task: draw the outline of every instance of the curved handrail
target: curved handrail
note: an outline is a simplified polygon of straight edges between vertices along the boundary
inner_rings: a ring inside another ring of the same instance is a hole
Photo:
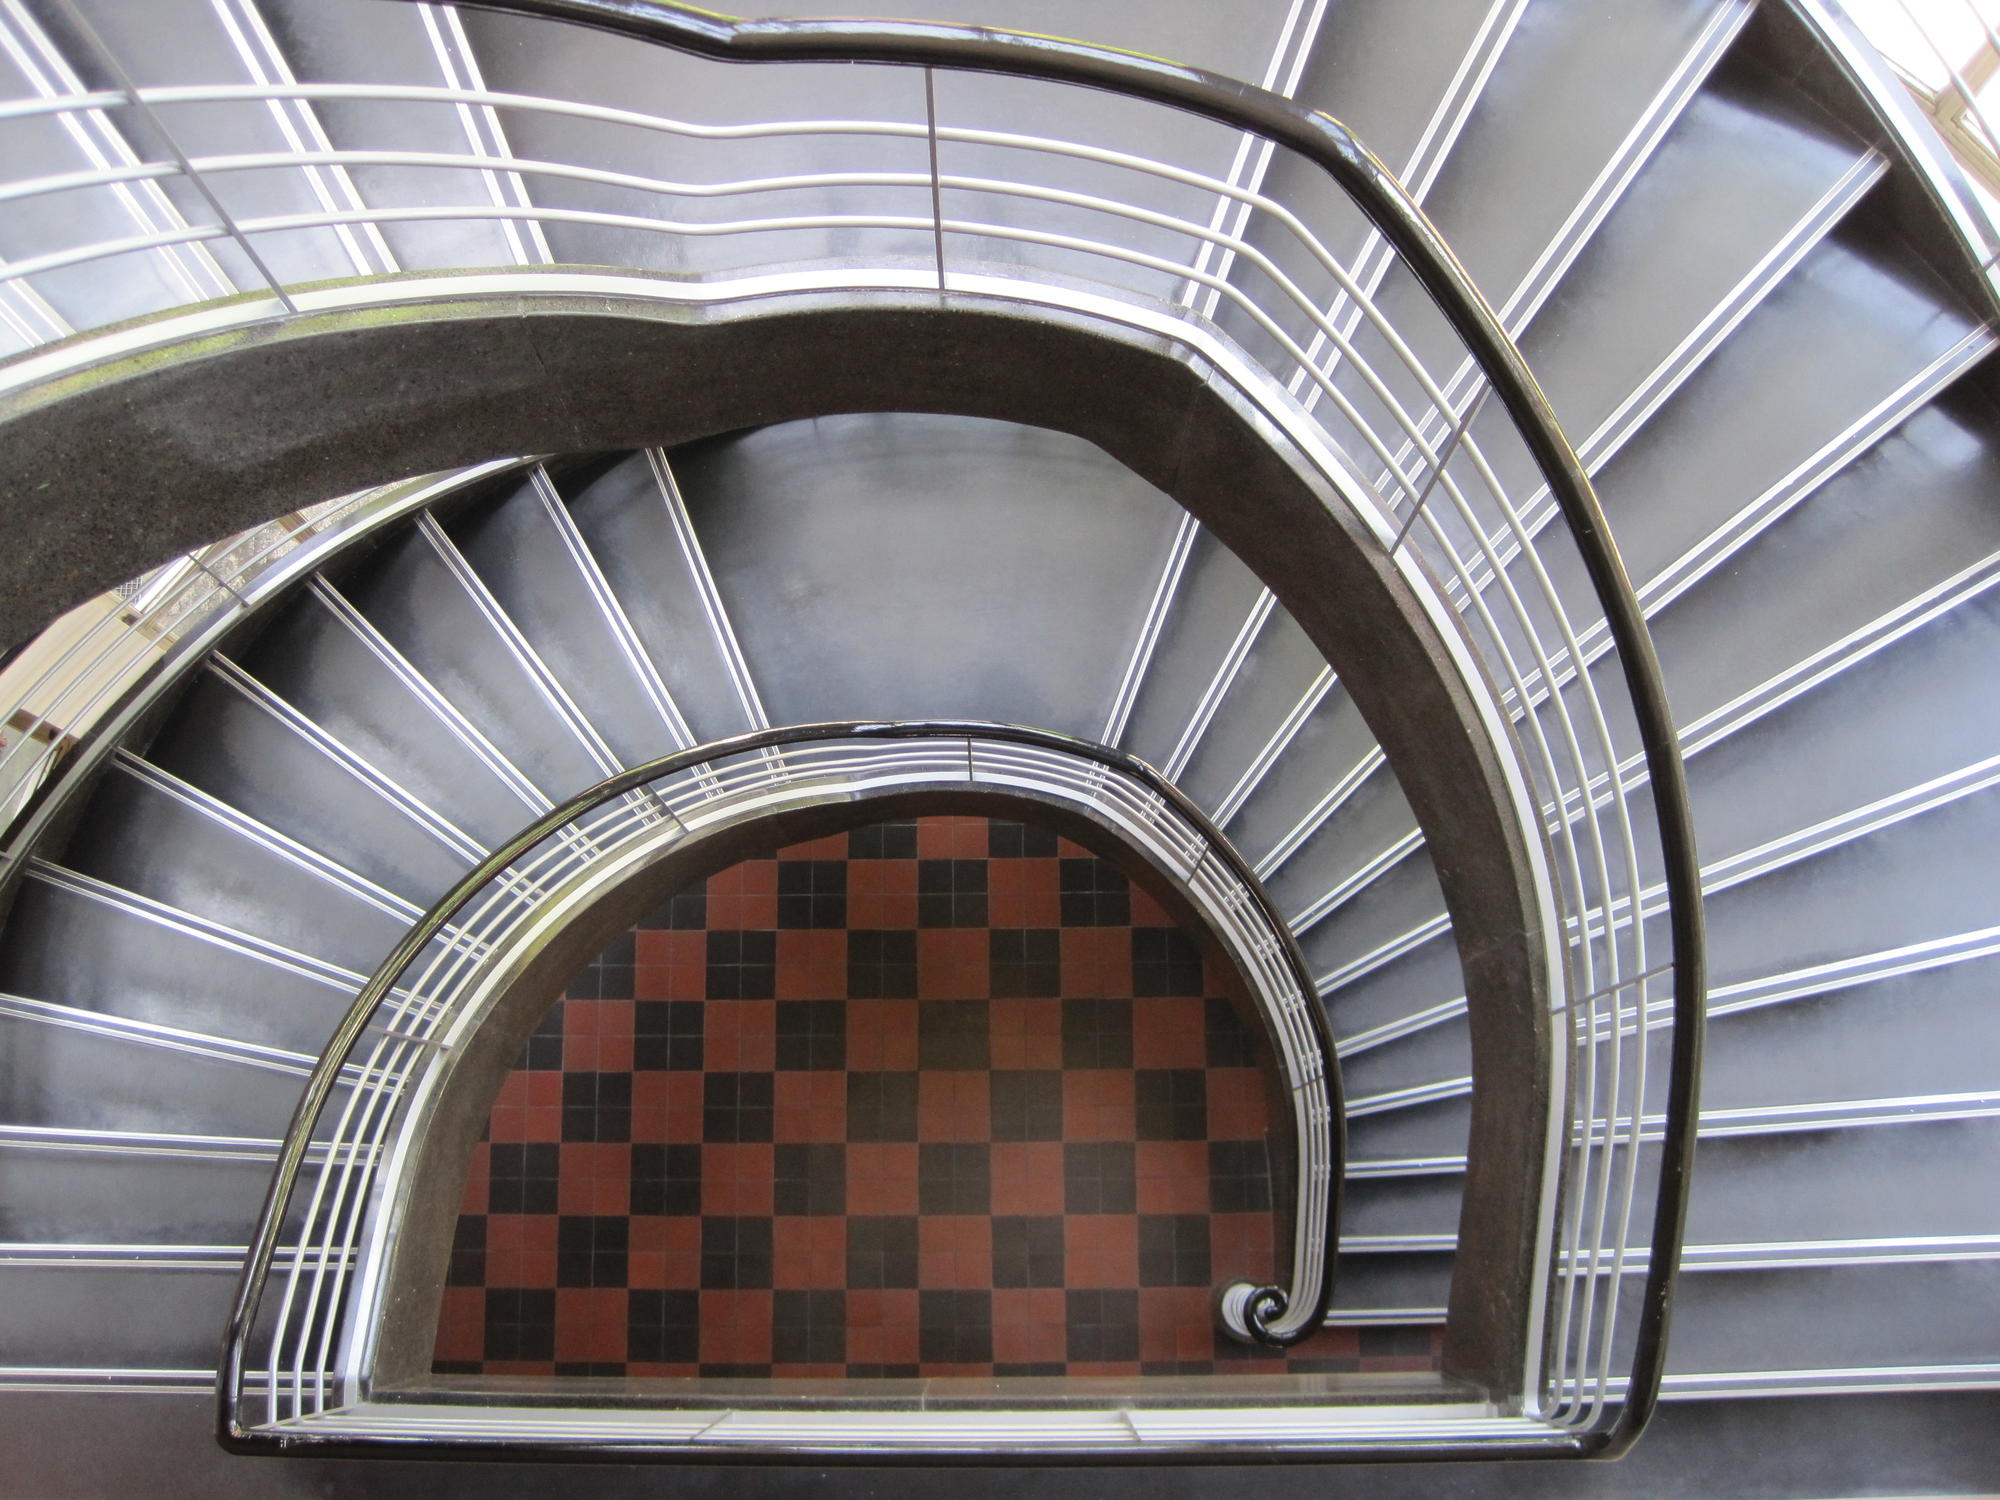
[[[581,790],[495,848],[415,922],[375,970],[335,1029],[306,1083],[285,1138],[231,1309],[219,1376],[219,1438],[228,1445],[247,1436],[239,1420],[244,1364],[251,1328],[283,1231],[286,1213],[311,1147],[314,1128],[377,1011],[405,971],[478,895],[530,851],[598,806],[664,778],[734,755],[807,743],[853,740],[978,739],[1049,749],[1121,773],[1161,799],[1188,823],[1246,891],[1279,941],[1285,965],[1305,1002],[1302,1008],[1318,1047],[1328,1104],[1329,1176],[1324,1260],[1310,1314],[1288,1336],[1270,1332],[1269,1322],[1287,1310],[1288,1298],[1280,1287],[1232,1286],[1226,1295],[1253,1337],[1276,1347],[1296,1342],[1320,1329],[1332,1301],[1346,1145],[1345,1111],[1335,1039],[1325,1009],[1312,1001],[1314,982],[1305,957],[1253,868],[1199,806],[1148,762],[1125,751],[1051,731],[971,720],[811,723],[751,732],[654,759]]]
[[[1641,1315],[1625,1397],[1610,1428],[1584,1436],[1593,1453],[1615,1457],[1636,1441],[1657,1404],[1692,1165],[1705,999],[1705,963],[1699,868],[1684,768],[1659,665],[1636,595],[1587,474],[1520,351],[1436,228],[1385,166],[1340,122],[1269,90],[1141,53],[1039,35],[929,22],[746,20],[663,0],[468,0],[476,8],[575,23],[722,62],[809,62],[870,63],[983,72],[1097,88],[1181,110],[1286,146],[1337,181],[1394,249],[1471,352],[1539,468],[1568,525],[1607,621],[1635,716],[1654,793],[1672,938],[1673,1026],[1658,1193]]]
[[[25,855],[141,716],[207,659],[226,634],[302,579],[367,538],[456,491],[529,461],[499,460],[383,486],[330,502],[302,528],[290,531],[225,576],[201,569],[209,584],[201,601],[208,608],[188,611],[188,621],[157,658],[129,677],[114,676],[67,716],[78,734],[75,745],[60,756],[45,752],[27,774],[39,778],[34,788],[0,818],[0,913],[27,863]],[[53,694],[67,694],[61,674],[87,682],[145,622],[143,618],[104,642],[94,630],[32,687],[54,680]],[[254,528],[194,553],[194,558],[239,546],[263,528]],[[81,660],[81,648],[94,645],[98,654]]]

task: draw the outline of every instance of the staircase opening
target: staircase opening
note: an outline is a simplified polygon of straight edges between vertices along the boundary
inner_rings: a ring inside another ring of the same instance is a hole
[[[445,1274],[431,1376],[445,1390],[587,1390],[595,1400],[791,1392],[810,1381],[971,1396],[981,1383],[1035,1381],[1066,1387],[1139,1377],[1410,1375],[1434,1391],[1439,1346],[1432,1329],[1325,1329],[1285,1351],[1241,1344],[1217,1325],[1215,1289],[1233,1282],[1271,1283],[1289,1235],[1289,1136],[1272,1107],[1284,1088],[1238,977],[1118,862],[1044,825],[968,815],[933,815],[865,825],[747,859],[658,900],[566,983],[501,1084],[470,1164]],[[1304,1395],[1326,1380],[1256,1381]]]

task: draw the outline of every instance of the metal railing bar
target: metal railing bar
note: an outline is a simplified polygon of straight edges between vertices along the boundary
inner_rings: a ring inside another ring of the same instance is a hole
[[[1571,1244],[1581,1243],[1587,1216],[1591,1243],[1601,1243],[1611,1204],[1614,1161],[1606,1159],[1602,1172],[1587,1154],[1573,1165],[1567,1234]],[[1597,1314],[1595,1287],[1584,1286],[1579,1321],[1572,1325],[1571,1283],[1564,1282],[1556,1325],[1557,1385],[1563,1385],[1573,1325],[1578,1352],[1588,1348]],[[1601,1071],[1599,1048],[1583,1049],[1580,1097],[1595,1108],[1600,1073],[1612,1099],[1618,1098],[1626,1062],[1622,1052],[1613,1049]],[[1582,808],[1598,889],[1611,892],[1607,845],[1592,802]],[[1627,806],[1614,803],[1626,882],[1636,888],[1640,878]],[[1537,554],[1527,553],[1530,568],[1551,605],[1554,619],[1565,642],[1574,642],[1574,633]],[[1628,1148],[1619,1197],[1617,1243],[1623,1247],[1636,1180],[1637,1158]],[[1570,824],[1565,820],[1559,825],[1558,851],[1567,856],[1574,890],[1584,890],[1583,873]],[[1554,784],[1561,785],[1540,717],[1528,716],[1524,722]],[[1601,707],[1585,682],[1591,723],[1608,762],[1616,757]],[[1493,547],[1455,489],[1446,488],[1465,518],[1477,548],[1493,567]],[[1557,720],[1570,762],[1584,775],[1589,771],[1570,719]],[[1595,984],[1596,948],[1585,944],[1571,946],[1585,987]],[[1424,516],[1427,525],[1458,575],[1466,573],[1456,548],[1431,515]],[[1607,1370],[1617,1310],[1608,1304],[1598,1337],[1599,1355]],[[1595,1422],[1605,1400],[1602,1371],[1593,1404],[1567,1419],[1584,1426]],[[1527,619],[1512,578],[1495,566],[1495,575],[1517,618]],[[1491,635],[1499,633],[1482,594],[1471,592],[1468,599]],[[1633,926],[1633,965],[1644,966],[1645,928]],[[1643,1092],[1647,1058],[1642,1049],[1633,1059],[1634,1087]],[[1536,632],[1525,639],[1538,665],[1546,672],[1548,658]],[[1493,490],[1509,525],[1519,534],[1518,517],[1496,484]],[[1621,957],[1613,946],[1603,954],[1615,975]],[[1588,1029],[1596,1025],[1594,1003],[1586,1001],[1584,1023]],[[1584,927],[1590,914],[1584,907],[1569,925]],[[1503,652],[1503,659],[1513,671],[1512,657]]]
[[[235,52],[256,84],[295,83],[297,79],[255,0],[212,0],[211,7],[221,22]],[[292,151],[331,150],[333,145],[310,102],[302,99],[278,100],[267,100],[270,115]],[[356,230],[343,224],[334,230],[356,275],[392,274],[402,269],[378,227],[371,224]],[[345,167],[308,165],[301,168],[310,191],[324,210],[367,208]]]
[[[1588,801],[1580,805],[1586,848],[1578,849],[1574,828],[1564,819],[1555,847],[1580,901],[1586,885],[1586,868],[1601,892],[1614,890],[1609,868],[1616,853],[1597,817],[1597,804]],[[1534,580],[1540,584],[1563,643],[1570,646],[1576,637],[1538,553],[1525,554]],[[1550,785],[1561,786],[1562,778],[1541,715],[1522,717],[1531,748],[1547,771]],[[1628,807],[1620,801],[1610,805],[1621,840],[1628,884],[1636,888],[1639,878]],[[1606,762],[1615,761],[1615,744],[1592,685],[1585,680],[1586,700],[1596,744],[1603,749]],[[1566,714],[1555,723],[1567,758],[1581,781],[1590,771],[1574,724]],[[1476,549],[1492,565],[1494,554],[1491,541],[1473,519],[1459,491],[1446,479],[1446,493],[1469,525]],[[1433,512],[1424,512],[1421,518],[1456,574],[1463,576],[1467,567]],[[1496,567],[1495,577],[1516,618],[1529,619],[1513,577]],[[1483,592],[1468,592],[1471,607],[1493,639],[1503,638]],[[1580,983],[1588,990],[1596,987],[1595,953],[1587,946],[1577,950]],[[1547,650],[1538,631],[1530,631],[1525,639],[1536,666],[1549,673]],[[1583,1099],[1595,1099],[1597,1058],[1594,1052],[1586,1056]],[[1496,485],[1494,492],[1509,526],[1518,532],[1519,518]],[[1644,928],[1636,928],[1633,937],[1640,946],[1632,961],[1643,968]],[[1502,661],[1518,685],[1520,678],[1511,653],[1502,652]],[[1614,1054],[1610,1061],[1614,1092],[1622,1059]],[[1614,949],[1605,957],[1615,965],[1620,958]]]
[[[930,180],[922,174],[890,171],[799,173],[709,183],[691,182],[540,158],[508,157],[494,163],[512,171],[595,185],[629,188],[664,196],[695,199],[717,199],[802,189],[847,186],[921,186]],[[206,176],[312,166],[341,167],[368,166],[433,168],[442,173],[482,171],[462,154],[432,150],[329,148],[315,150],[236,152],[192,158],[192,164]],[[18,201],[122,183],[167,180],[179,175],[179,166],[171,162],[138,162],[121,168],[20,178],[0,186],[0,201]],[[324,223],[337,227],[395,221],[396,209],[361,206],[347,210],[327,208],[323,216],[303,218],[295,228]],[[500,204],[455,205],[469,217],[533,223],[560,210]]]
[[[148,98],[157,102],[215,102],[237,98],[366,98],[422,100],[486,108],[509,106],[615,122],[703,138],[734,138],[764,134],[807,134],[811,132],[905,136],[925,134],[915,126],[894,126],[880,122],[802,122],[772,126],[733,128],[698,126],[656,116],[512,94],[429,88],[378,88],[361,84],[308,84],[289,88],[239,88],[235,86],[186,86],[148,91]],[[1270,213],[1300,239],[1368,318],[1371,324],[1435,400],[1443,400],[1391,323],[1382,318],[1317,239],[1283,206],[1207,176],[1123,152],[991,130],[939,130],[940,138],[1009,146],[1114,164],[1216,192]],[[426,160],[426,164],[464,168],[466,162],[459,156],[421,152],[328,152],[323,159],[332,162],[378,162]],[[621,174],[590,174],[589,168],[565,168],[559,164],[530,164],[509,161],[508,168],[536,166],[541,170],[613,178]],[[548,209],[538,215],[529,205],[505,214],[493,214],[510,222],[524,217],[532,229],[535,218],[553,218]],[[241,160],[245,158],[206,158],[199,168],[212,171],[212,160]],[[120,242],[126,251],[159,241],[158,236],[141,244]],[[685,192],[701,192],[691,184],[675,184]],[[384,222],[381,214],[369,214],[367,222]],[[282,158],[279,164],[298,165],[296,158]],[[489,215],[466,211],[467,218],[485,218]]]
[[[896,215],[818,215],[704,224],[584,210],[543,209],[532,212],[542,219],[688,236],[717,236],[816,228],[923,229],[929,222]],[[246,221],[238,227],[248,234],[323,227],[344,222],[436,222],[524,217],[531,211],[442,206],[336,214],[296,214]],[[950,232],[1076,250],[1162,271],[1180,271],[1179,263],[1115,245],[1004,225],[950,220],[943,227]],[[1133,207],[1051,189],[973,179],[947,179],[946,184],[1054,201],[1080,202],[1138,222],[1154,222],[1192,236],[1201,233],[1199,226]],[[103,244],[83,250],[53,252],[8,268],[7,276],[36,274],[183,238],[219,238],[222,232],[212,228]],[[1393,464],[1393,455],[1344,394],[1321,371],[1306,370],[1316,390],[1330,398],[1382,463]],[[1264,311],[1237,287],[1215,280],[1214,284],[1296,359],[1303,362],[1303,352]],[[1407,433],[1415,435],[1415,423],[1370,368],[1358,360],[1353,367]],[[1265,268],[1324,331],[1326,321],[1278,270],[1247,244],[1236,244],[1239,254]],[[1418,438],[1417,446],[1426,460],[1436,458]],[[1402,487],[1414,494],[1414,484],[1405,478]],[[1489,486],[1497,483],[1480,463]],[[1477,458],[1476,444],[1464,445]],[[1448,475],[1444,487],[1456,491]]]
[[[1677,123],[1756,10],[1751,0],[1735,0],[1718,8],[1683,59],[1498,310],[1509,336],[1519,340]],[[1444,387],[1454,407],[1477,371],[1469,359],[1455,371]],[[1436,420],[1442,406],[1428,420]]]
[[[54,113],[71,141],[92,165],[108,168],[113,160],[129,162],[139,159],[124,134],[111,120],[106,110],[130,103],[129,95],[112,92],[85,92],[81,78],[21,0],[0,0],[6,24],[0,24],[0,44],[40,98],[41,112]],[[192,300],[233,293],[234,285],[205,250],[191,257],[169,252],[160,258],[169,280],[178,284]],[[112,194],[134,223],[151,230],[187,222],[164,192],[155,184],[140,194],[116,187]]]
[[[1447,496],[1463,518],[1477,552],[1486,559],[1516,620],[1530,620],[1512,576],[1497,566],[1492,542],[1447,474],[1443,482]],[[1613,889],[1609,871],[1612,854],[1593,802],[1580,806],[1587,845],[1588,868],[1602,891]],[[1575,633],[1538,553],[1526,553],[1532,580],[1539,584],[1563,644],[1574,643]],[[1565,819],[1555,846],[1580,901],[1585,890],[1586,852],[1578,850],[1574,830]],[[1520,721],[1528,731],[1529,746],[1547,772],[1550,786],[1562,786],[1563,778],[1540,715],[1526,715]],[[1615,746],[1592,683],[1583,683],[1591,728],[1607,762],[1615,761]],[[1418,513],[1455,575],[1465,576],[1466,563],[1433,512]],[[1556,725],[1566,757],[1580,780],[1590,773],[1572,720],[1562,715]],[[1638,878],[1628,808],[1616,802],[1611,807],[1625,849],[1628,879],[1636,886]],[[1505,641],[1483,592],[1467,591],[1468,602],[1491,639]],[[1548,656],[1539,631],[1530,628],[1524,639],[1537,667],[1548,673]],[[1520,534],[1520,519],[1496,481],[1490,485],[1509,529]],[[1595,984],[1593,952],[1581,949],[1581,981],[1587,988]],[[1511,652],[1502,647],[1499,662],[1521,692],[1520,671]],[[1475,464],[1485,467],[1476,445],[1465,445]],[[1595,1069],[1594,1056],[1586,1068]]]
[[[344,1129],[336,1132],[336,1138],[351,1142],[344,1158],[330,1153],[328,1169],[322,1172],[315,1185],[316,1191],[331,1179],[338,1186],[332,1210],[340,1212],[345,1195],[344,1233],[322,1247],[314,1268],[313,1312],[332,1312],[329,1303],[337,1306],[358,1256],[357,1230],[369,1197],[366,1190],[372,1178],[359,1176],[357,1170],[364,1159],[379,1159],[387,1124],[395,1101],[391,1088],[385,1087],[365,1102],[361,1116],[365,1127],[372,1111],[374,1128],[365,1136],[349,1137]],[[314,1361],[315,1394],[324,1409],[325,1381],[337,1320],[330,1315],[321,1319]],[[383,1075],[397,1078],[396,1093],[407,1076],[399,1067],[413,1050],[406,1044],[394,1044],[384,1038],[377,1041],[375,1058],[381,1058]],[[306,1345],[313,1329],[310,1318],[298,1343],[293,1375],[303,1383]],[[350,1092],[347,1106],[351,1109],[363,1092],[358,1089]],[[305,1256],[294,1256],[294,1275]],[[373,1073],[377,1063],[372,1057],[367,1071]]]
[[[23,73],[38,90],[38,97],[0,100],[0,120],[66,116],[120,107],[126,103],[125,96],[117,90],[87,90],[80,87],[74,92],[52,93],[39,92],[45,85],[36,79],[36,70],[31,63],[22,65]],[[11,59],[20,64],[23,56],[16,40],[0,38],[0,47],[5,47]],[[10,0],[6,7],[11,18],[22,13],[18,0]]]
[[[358,1110],[365,1125],[389,1099],[390,1075],[380,1066],[384,1047],[379,1037],[368,1061],[362,1065],[363,1079],[376,1086],[365,1092],[353,1089],[343,1100],[324,1168],[315,1178],[302,1223],[301,1235],[311,1235],[326,1215],[336,1217],[355,1180],[353,1171],[363,1144],[348,1133]],[[291,1416],[298,1417],[304,1410],[306,1380],[303,1362],[312,1331],[313,1307],[307,1306],[307,1320],[298,1338],[298,1351],[289,1372],[281,1369],[284,1352],[283,1331],[290,1327],[309,1259],[312,1296],[324,1289],[334,1246],[324,1241],[311,1252],[293,1254],[275,1324],[281,1335],[274,1339],[266,1373],[270,1391],[270,1415],[275,1418],[280,1384],[291,1392]],[[314,1396],[324,1405],[324,1360],[313,1376]],[[292,1144],[289,1136],[280,1156],[280,1173]],[[335,1193],[329,1206],[327,1196],[330,1185]]]
[[[825,216],[703,225],[584,210],[482,208],[461,205],[267,217],[237,225],[247,234],[403,222],[470,220],[567,222],[677,234],[743,234],[805,228],[914,228],[912,221],[886,216]],[[849,185],[921,183],[917,174],[851,174],[712,185],[680,184],[558,163],[510,161],[505,165],[573,180],[615,182],[648,191],[703,198],[833,182]],[[1029,185],[988,180],[946,178],[944,186],[1073,203],[1202,238],[1205,232],[1197,225],[1113,201]],[[20,278],[171,243],[224,237],[222,231],[207,227],[48,253],[6,269],[4,277]],[[421,164],[462,170],[465,159],[446,153],[392,152],[314,152],[309,159],[340,163]],[[1239,241],[1228,241],[1229,252],[1251,257],[1326,334],[1332,326],[1268,259]],[[200,171],[245,170],[301,164],[300,153],[204,158]],[[1364,297],[1356,303],[1428,393],[1436,388],[1410,351]],[[1357,360],[1356,367],[1418,448],[1429,455],[1417,426],[1368,366]],[[1296,219],[1266,199],[1254,203],[1282,220],[1337,280],[1344,276],[1324,249]],[[1216,285],[1275,335],[1277,330],[1241,292],[1218,281]],[[1094,242],[1076,241],[1074,247],[1146,264],[1156,263]],[[977,225],[966,232],[1037,242],[1034,236],[992,225]],[[73,178],[57,178],[21,185],[21,194],[71,185]],[[1164,176],[1185,176],[1140,158],[1126,158],[1123,163]],[[1367,424],[1339,397],[1344,416],[1367,434]],[[1316,388],[1330,393],[1332,384],[1311,371]],[[1336,347],[1351,355],[1344,337],[1335,335]],[[1006,142],[1041,144],[1023,136]],[[166,166],[138,170],[166,174]],[[1378,456],[1390,461],[1376,441]]]
[[[877,216],[826,216],[704,225],[577,210],[525,210],[460,206],[269,217],[240,225],[246,234],[395,222],[538,219],[683,234],[732,234],[814,227],[916,228],[909,220]],[[712,185],[680,184],[558,163],[509,161],[507,166],[575,180],[613,182],[649,191],[704,198],[836,181],[850,185],[921,183],[917,174],[851,174]],[[1003,181],[946,178],[945,186],[1071,203],[1154,224],[1200,239],[1206,234],[1199,225],[1101,198]],[[220,231],[206,229],[102,243],[82,249],[48,253],[8,269],[7,276],[24,277],[184,239],[221,238]],[[1240,241],[1228,241],[1231,254],[1250,256],[1342,351],[1353,354],[1346,341],[1275,265]],[[461,170],[464,158],[444,153],[392,152],[325,152],[310,159],[342,163],[421,164]],[[1432,399],[1443,399],[1414,356],[1367,299],[1356,293],[1357,304]],[[1254,205],[1278,217],[1338,281],[1345,275],[1303,224],[1270,200],[1254,199]],[[200,170],[245,170],[300,164],[300,154],[268,153],[202,160]],[[1426,458],[1431,456],[1415,423],[1367,365],[1357,360],[1356,368]],[[1225,292],[1276,336],[1277,331],[1241,291],[1217,281],[1214,289]],[[1092,242],[1073,241],[1074,247],[1150,265],[1157,262]],[[967,232],[1035,242],[1035,237],[997,226],[979,225]],[[1122,158],[1120,163],[1167,177],[1187,176],[1141,158]],[[1015,144],[1044,145],[1028,137],[1002,138],[991,132],[966,132]],[[1344,415],[1367,435],[1367,424],[1338,396]],[[1317,389],[1332,394],[1331,382],[1309,371]],[[70,179],[42,179],[43,186]],[[1376,441],[1378,456],[1390,462]]]
[[[1432,463],[1423,490],[1417,495],[1409,513],[1402,523],[1389,547],[1392,556],[1401,549],[1411,530],[1424,515],[1428,503],[1452,458],[1467,438],[1471,428],[1492,389],[1491,385],[1482,385],[1478,395],[1466,408],[1453,425],[1448,440]]]
[[[713,765],[794,742],[807,743],[828,766],[865,765],[865,760],[833,759],[842,736],[856,743],[947,737],[955,742],[994,738],[1024,762],[1072,755],[1143,779],[1149,801],[1206,839],[1245,892],[1258,893],[1254,876],[1230,850],[1212,842],[1219,836],[1184,795],[1128,755],[1042,733],[981,725],[927,724],[811,726],[749,734],[621,773],[551,812],[505,847],[495,851],[409,934],[361,992],[315,1072],[286,1141],[287,1157],[274,1181],[259,1239],[239,1291],[223,1397],[231,1412],[240,1389],[251,1299],[260,1297],[291,1190],[292,1162],[327,1100],[331,1068],[346,1060],[363,1034],[361,1027],[390,995],[387,985],[423,952],[430,929],[450,919],[576,808],[599,804],[699,764]],[[352,1090],[329,1148],[331,1172],[321,1174],[305,1222],[345,1222],[336,1240],[349,1265],[369,1178],[357,1175],[355,1149],[365,1145],[373,1161],[390,1146],[385,1133],[392,1094],[388,1087]],[[335,1323],[330,1314],[341,1298],[346,1270],[305,1269],[310,1253],[296,1259],[279,1308],[277,1328],[292,1341],[292,1415],[303,1413],[307,1395],[323,1406]],[[1314,1007],[1296,1004],[1288,1014],[1296,1035],[1315,1038],[1330,1062],[1331,1039]],[[1321,1296],[1306,1308],[1301,1333],[1317,1325],[1331,1290],[1330,1267],[1318,1271]],[[409,1077],[394,1058],[380,1068],[384,1038],[363,1073],[389,1080]],[[1303,994],[1303,963],[1280,929],[1276,942],[1290,956],[1295,994]],[[1324,1066],[1313,1077],[1313,1087],[1337,1102],[1337,1080]],[[1334,1210],[1330,1171],[1321,1169],[1317,1200],[1329,1216]],[[271,1387],[282,1385],[283,1339],[272,1346]],[[1338,1145],[1340,1115],[1330,1104],[1320,1117]],[[306,1366],[308,1345],[317,1344],[311,1371]],[[481,918],[460,924],[484,933]],[[295,1305],[305,1320],[293,1332]],[[486,900],[489,908],[505,894],[496,891]],[[446,957],[432,959],[433,972]]]
[[[74,266],[112,259],[127,254],[228,238],[231,231],[220,225],[200,225],[160,231],[97,243],[86,247],[53,252],[6,263],[4,274],[6,286],[25,285],[27,278]],[[337,216],[303,215],[299,224],[279,226],[297,228],[327,227]],[[372,220],[382,218],[378,212],[367,216]]]
[[[180,169],[185,181],[206,203],[223,229],[287,313],[296,315],[297,307],[285,286],[238,225],[206,179],[192,165],[175,136],[157,112],[140,97],[136,84],[73,0],[52,0],[69,18],[71,23],[93,50],[134,111],[142,115]]]
[[[938,122],[933,68],[924,68],[923,73],[933,237],[938,293],[946,293],[946,268],[943,233],[938,138]]]

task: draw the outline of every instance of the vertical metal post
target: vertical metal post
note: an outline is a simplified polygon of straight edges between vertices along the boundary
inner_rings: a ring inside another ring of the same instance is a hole
[[[933,213],[934,245],[938,290],[942,295],[946,290],[944,250],[942,234],[941,191],[934,77],[934,70],[926,66],[924,74],[931,198]]]
[[[264,281],[287,313],[297,314],[298,309],[288,292],[225,208],[151,106],[143,100],[133,79],[127,74],[100,35],[71,0],[57,0],[75,27],[94,51],[131,107],[148,121],[186,179],[205,200],[219,222]]]
[[[216,584],[233,598],[239,607],[247,610],[249,606],[248,602],[241,593],[226,580],[216,573],[212,567],[198,555],[190,554],[189,559],[199,571],[206,575]]]
[[[1396,536],[1389,550],[1391,557],[1399,550],[1424,510],[1434,490],[1492,389],[1490,383],[1483,386],[1478,396],[1465,411],[1442,450],[1411,512]]]

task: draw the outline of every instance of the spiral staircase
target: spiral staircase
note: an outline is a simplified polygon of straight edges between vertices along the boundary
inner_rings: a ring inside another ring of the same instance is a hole
[[[8,526],[0,969],[0,1429],[21,1495],[655,1485],[644,1473],[407,1469],[319,1455],[661,1457],[660,1437],[421,1413],[277,1464],[234,1459],[210,1441],[219,1370],[229,1438],[251,1448],[289,1392],[257,1343],[259,1297],[300,1267],[356,1101],[390,1093],[380,1040],[443,1052],[470,966],[518,943],[561,881],[748,788],[789,813],[885,785],[1101,797],[1108,763],[1155,777],[1243,877],[1201,912],[1268,911],[1277,935],[1238,946],[1320,997],[1345,1124],[1330,1325],[1445,1332],[1445,1373],[1428,1392],[1300,1386],[1243,1399],[992,1397],[969,1437],[853,1438],[705,1408],[664,1454],[686,1461],[1005,1457],[1020,1462],[1544,1456],[1547,1464],[1264,1469],[1248,1483],[1366,1493],[1970,1494],[1995,1482],[2000,1036],[1985,985],[2000,945],[1988,871],[2000,821],[2000,700],[1986,690],[2000,558],[1989,246],[1965,183],[1828,0],[1313,0],[1223,7],[974,5],[964,20],[1127,51],[994,39],[963,28],[736,28],[699,14],[554,0],[455,9],[390,0],[0,0],[0,507]],[[1214,1471],[873,1477],[886,1487],[1212,1486]],[[1388,168],[1379,197],[1315,159],[1285,100],[1333,115]],[[800,726],[905,726],[898,761],[811,762]],[[1004,725],[1098,754],[1095,771],[1000,768]],[[1622,1465],[1558,1464],[1636,1437],[1669,1290],[1659,1414]],[[1676,889],[1680,808],[1692,810],[1707,938]],[[1553,446],[1507,361],[1517,349],[1569,440]],[[1679,743],[1649,732],[1648,630]],[[1144,855],[1160,825],[1077,802]],[[399,1106],[375,1146],[422,1146],[422,1111]],[[1706,1010],[1698,1118],[1676,1105]],[[1690,1183],[1674,1163],[1683,1124],[1700,1139]]]

